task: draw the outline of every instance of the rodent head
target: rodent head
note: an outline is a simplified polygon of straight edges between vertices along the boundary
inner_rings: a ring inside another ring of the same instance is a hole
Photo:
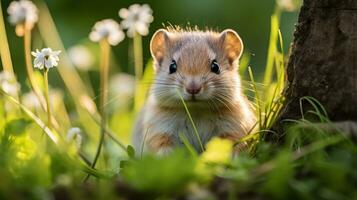
[[[154,65],[156,76],[152,91],[160,105],[168,107],[175,107],[181,105],[179,93],[190,105],[226,106],[240,94],[240,82],[237,71],[238,65],[238,61],[241,56],[243,49],[243,42],[235,31],[228,29],[220,33],[208,31],[204,32],[199,31],[175,32],[160,29],[154,35],[151,40],[150,47],[151,53],[154,59]]]

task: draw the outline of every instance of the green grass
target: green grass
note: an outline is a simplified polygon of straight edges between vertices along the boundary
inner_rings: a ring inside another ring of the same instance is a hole
[[[262,85],[259,83],[249,64],[250,57],[246,53],[242,58],[239,74],[249,83],[245,90],[246,94],[250,96],[255,107],[259,121],[251,134],[243,138],[238,142],[247,142],[251,145],[247,151],[230,158],[231,152],[226,149],[226,140],[217,140],[206,147],[206,151],[202,154],[198,154],[183,134],[179,135],[185,147],[176,149],[168,156],[159,157],[136,152],[130,145],[130,135],[137,109],[143,106],[151,82],[154,78],[151,60],[147,65],[141,79],[136,87],[136,98],[132,98],[124,108],[113,109],[108,119],[109,124],[105,129],[106,137],[102,154],[95,169],[90,168],[99,140],[100,116],[95,106],[96,97],[90,97],[91,88],[84,83],[78,73],[70,64],[48,9],[43,2],[39,0],[42,18],[38,25],[39,30],[46,44],[54,48],[63,50],[62,61],[58,69],[64,83],[66,98],[57,97],[61,104],[53,105],[55,111],[63,111],[53,113],[55,119],[62,125],[52,130],[47,127],[45,122],[46,114],[44,110],[27,108],[20,100],[0,91],[0,199],[43,199],[50,196],[58,198],[66,195],[75,199],[115,199],[119,198],[136,199],[236,199],[355,199],[357,195],[355,188],[357,181],[357,149],[354,141],[340,132],[328,118],[326,110],[317,100],[311,97],[301,97],[301,120],[285,120],[286,128],[283,141],[279,143],[268,142],[263,139],[275,133],[271,129],[276,122],[285,102],[282,92],[285,86],[285,66],[287,56],[283,48],[282,34],[279,30],[279,13],[273,14],[272,19],[267,64]],[[83,145],[78,149],[73,142],[66,140],[66,131],[73,126],[80,126],[83,131]],[[183,98],[184,107],[202,149],[205,147],[200,140],[197,129]],[[1,43],[1,57],[5,62],[7,67],[11,68],[6,44]],[[88,182],[83,183],[83,179],[88,174],[92,175]],[[305,102],[312,106],[313,110],[305,110]],[[75,117],[69,118],[68,112],[75,113]],[[219,160],[226,155],[231,159]],[[328,129],[320,124],[329,125]],[[217,156],[218,151],[222,157]]]
[[[194,133],[198,141],[198,145],[199,144],[202,151],[202,152],[204,151],[204,147],[203,145],[197,129],[195,124],[192,118],[189,110],[182,96],[178,90],[177,91],[177,92],[180,98],[185,110],[188,117],[194,130]]]

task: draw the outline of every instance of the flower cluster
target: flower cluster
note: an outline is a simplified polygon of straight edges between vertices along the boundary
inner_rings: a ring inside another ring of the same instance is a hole
[[[110,45],[116,46],[114,45],[116,45],[123,40],[125,36],[119,24],[115,21],[111,19],[106,19],[95,23],[91,33],[90,33],[89,37],[92,41],[97,42],[102,41],[100,40],[106,39]]]
[[[58,65],[59,57],[59,53],[60,55],[61,51],[52,51],[52,49],[50,48],[44,48],[40,51],[37,49],[36,48],[36,52],[31,52],[31,53],[35,58],[34,63],[34,67],[40,69],[45,69],[43,68],[49,69],[54,67]]]
[[[122,29],[126,29],[128,37],[133,37],[137,34],[144,36],[149,33],[149,25],[153,20],[152,11],[149,5],[146,4],[142,5],[137,4],[133,4],[128,8],[123,8],[119,10],[119,15],[123,20],[120,25],[115,21],[111,19],[107,19],[100,21],[96,22],[89,36],[90,40],[97,42],[102,41],[100,40],[106,39],[112,46],[116,45],[123,40],[125,36]]]
[[[132,4],[128,9],[124,8],[120,9],[119,14],[119,16],[124,19],[121,23],[124,29],[127,29],[127,33],[128,37],[134,37],[136,33],[144,36],[148,34],[149,32],[149,26],[150,24],[153,20],[152,11],[149,5],[146,4],[142,5],[136,4]]]
[[[27,0],[22,0],[18,1],[15,1],[11,2],[7,10],[7,11],[9,15],[9,22],[14,25],[16,25],[16,33],[20,36],[22,36],[24,32],[23,28],[30,30],[32,29],[34,25],[38,20],[38,10],[37,8],[31,1]]]

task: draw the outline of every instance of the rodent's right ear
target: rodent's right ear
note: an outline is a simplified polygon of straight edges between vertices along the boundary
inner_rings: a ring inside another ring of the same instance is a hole
[[[167,50],[166,51],[167,46],[166,45],[168,38],[168,33],[167,31],[163,29],[158,29],[160,30],[156,31],[151,40],[150,45],[150,50],[153,57],[160,65],[161,63]]]

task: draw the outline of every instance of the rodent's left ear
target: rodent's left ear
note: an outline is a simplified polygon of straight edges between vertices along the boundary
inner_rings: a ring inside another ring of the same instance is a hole
[[[227,29],[220,33],[220,40],[221,44],[226,56],[230,63],[234,63],[233,62],[241,57],[243,50],[243,43],[241,39],[237,33],[233,30],[229,29]]]

